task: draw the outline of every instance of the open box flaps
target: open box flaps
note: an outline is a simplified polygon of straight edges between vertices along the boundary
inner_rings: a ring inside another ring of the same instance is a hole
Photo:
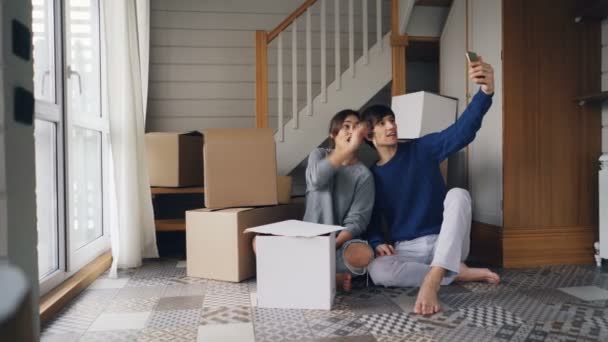
[[[254,209],[253,207],[242,207],[238,208],[218,208],[220,209],[212,208],[203,208],[192,210],[190,211],[197,212],[207,212],[224,213],[228,213],[230,214],[243,212],[248,211]]]
[[[217,143],[222,144],[231,144],[246,141],[250,143],[260,143],[265,144],[270,143],[274,144],[274,137],[270,128],[215,128],[213,129],[208,129],[204,131],[205,143],[209,143],[213,144]]]
[[[272,234],[270,235],[257,235],[256,240],[257,282],[257,307],[274,308],[317,309],[330,310],[335,296],[335,232],[343,229],[343,227],[317,224],[295,220],[287,220],[281,222],[257,226],[246,229],[245,233]]]
[[[279,236],[304,237],[313,237],[327,234],[344,229],[345,228],[339,226],[319,224],[295,220],[288,220],[280,222],[249,228],[245,230],[245,233],[252,233],[267,234]]]
[[[282,221],[301,218],[304,213],[304,202],[295,202],[289,204],[265,207],[255,207],[212,209],[208,208],[186,211],[186,238],[187,272],[188,276],[236,282],[255,276],[255,256],[252,249],[253,234],[244,234],[244,229]]]
[[[153,132],[147,133],[145,137],[146,143],[146,158],[151,186],[171,187],[200,186],[204,185],[203,178],[203,138],[201,133],[196,131],[190,132]]]

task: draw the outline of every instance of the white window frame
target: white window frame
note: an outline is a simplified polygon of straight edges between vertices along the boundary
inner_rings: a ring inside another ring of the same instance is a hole
[[[65,222],[65,192],[64,163],[65,159],[64,150],[65,146],[64,142],[63,97],[61,96],[63,87],[62,58],[61,48],[63,44],[61,21],[61,1],[54,1],[53,6],[54,34],[53,41],[55,49],[54,59],[55,85],[55,98],[53,103],[40,100],[35,100],[35,118],[54,123],[56,128],[56,188],[57,192],[56,196],[57,206],[57,238],[58,268],[54,271],[44,276],[40,280],[40,295],[44,294],[64,281],[67,277],[66,267]]]
[[[35,118],[56,123],[57,155],[57,193],[58,269],[46,275],[40,279],[40,296],[44,295],[67,279],[97,257],[110,249],[110,232],[109,225],[110,221],[109,174],[109,125],[104,107],[103,96],[105,92],[105,84],[103,75],[105,71],[104,58],[104,41],[101,18],[100,0],[93,0],[97,5],[97,17],[99,21],[100,85],[99,99],[100,107],[100,116],[95,118],[77,119],[68,113],[68,86],[66,56],[68,52],[67,41],[66,11],[67,1],[53,1],[54,9],[55,79],[55,103],[36,100],[35,105]],[[68,186],[70,177],[69,163],[70,153],[69,149],[71,141],[69,131],[73,127],[80,127],[94,130],[100,132],[102,153],[102,236],[78,249],[72,248],[70,242],[70,214],[71,192]]]
[[[102,234],[99,238],[77,249],[72,247],[70,243],[70,234],[73,223],[68,219],[66,227],[66,239],[68,246],[67,252],[68,256],[68,269],[72,274],[105,252],[110,248],[109,209],[109,193],[106,189],[109,185],[109,124],[102,99],[105,91],[102,79],[106,68],[103,62],[103,32],[101,22],[101,13],[100,0],[90,0],[96,4],[99,35],[100,86],[99,97],[99,117],[78,117],[69,112],[69,107],[67,95],[69,90],[68,84],[69,76],[67,71],[68,65],[64,65],[65,87],[63,94],[65,103],[66,133],[66,166],[70,164],[70,148],[72,141],[69,131],[75,127],[89,129],[99,132],[101,137],[102,161]],[[68,55],[67,26],[64,26],[64,56]],[[67,25],[68,12],[68,1],[63,2],[64,25]],[[73,194],[68,187],[67,196],[67,203],[72,203]],[[66,184],[70,184],[70,168],[66,167]],[[66,218],[71,218],[71,208],[68,204],[66,214]],[[68,61],[64,57],[64,64]]]

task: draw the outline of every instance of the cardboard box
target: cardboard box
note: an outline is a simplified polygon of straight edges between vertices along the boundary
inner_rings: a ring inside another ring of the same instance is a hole
[[[238,282],[256,275],[255,256],[253,252],[251,242],[254,234],[243,234],[246,228],[292,219],[302,219],[304,212],[304,203],[299,202],[284,205],[256,208],[232,208],[219,210],[207,209],[200,209],[186,212],[186,237],[187,271],[188,276],[198,277],[226,281]]]
[[[396,116],[395,118],[398,129],[398,139],[413,139],[421,137],[427,134],[441,131],[454,123],[457,115],[458,105],[457,99],[423,91],[392,97],[391,107]]]
[[[210,129],[204,131],[205,142],[203,150],[205,163],[205,208],[217,208],[274,205],[278,203],[277,199],[276,148],[272,129]]]
[[[258,307],[275,308],[319,309],[330,310],[333,304],[336,289],[335,284],[335,232],[343,229],[343,227],[317,224],[293,220],[281,222],[247,229],[246,232],[250,232],[270,235],[259,235],[256,239],[257,281],[257,303]]]
[[[277,176],[277,199],[279,204],[285,204],[290,203],[291,199],[292,189],[292,184],[293,180],[291,176]]]
[[[153,132],[146,134],[146,153],[150,182],[150,186],[170,187],[203,186],[203,138],[200,132],[181,133]]]

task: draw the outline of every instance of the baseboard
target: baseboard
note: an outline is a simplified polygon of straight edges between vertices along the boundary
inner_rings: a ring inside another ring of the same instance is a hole
[[[593,244],[597,239],[598,226],[574,226],[572,227],[542,227],[508,228],[503,229],[502,241],[503,251],[503,267],[510,268],[537,267],[542,266],[566,264],[594,264],[594,253]]]
[[[106,270],[111,266],[112,259],[111,252],[108,251],[97,258],[77,272],[72,276],[40,299],[40,319],[43,324],[55,315],[83,290],[85,289]]]

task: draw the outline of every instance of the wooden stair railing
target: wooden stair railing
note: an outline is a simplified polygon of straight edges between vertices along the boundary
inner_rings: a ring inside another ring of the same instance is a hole
[[[268,56],[267,52],[269,44],[283,31],[293,23],[313,5],[318,1],[316,0],[307,0],[293,12],[276,27],[272,31],[268,32],[261,30],[256,31],[256,121],[256,128],[267,128],[269,123],[268,120]],[[280,119],[280,125],[282,128],[282,119]],[[282,93],[282,89],[278,92]]]
[[[282,42],[281,35],[288,27],[292,26],[292,65],[297,65],[297,24],[296,20],[302,15],[306,14],[306,103],[309,110],[307,115],[312,115],[311,72],[311,8],[315,3],[320,2],[321,56],[321,94],[323,101],[327,101],[326,49],[326,0],[307,0],[270,32],[259,30],[255,34],[256,55],[256,113],[255,124],[257,128],[264,128],[269,127],[268,82],[268,46],[274,39],[278,38],[277,73],[278,129],[282,142],[283,132],[283,103]],[[392,84],[392,95],[404,94],[406,87],[405,49],[408,43],[408,36],[399,34],[398,27],[399,0],[391,0],[391,22],[392,34],[391,38],[393,79]],[[340,56],[340,1],[334,1],[334,19],[335,77],[339,90],[341,77]],[[348,62],[354,77],[354,17],[353,0],[348,0],[349,60]],[[294,129],[298,124],[297,83],[297,68],[292,68],[292,110]],[[368,49],[367,0],[361,0],[363,10],[363,56],[367,61],[368,55]],[[377,42],[382,42],[382,0],[376,0],[376,36]]]
[[[267,34],[265,31],[261,31],[257,30],[255,35],[256,53],[256,120],[255,118],[256,128],[268,128],[268,64],[267,49],[268,45]]]
[[[399,0],[391,0],[391,37],[392,59],[392,83],[391,92],[392,96],[402,95],[406,93],[406,50],[408,43],[408,34],[401,35],[399,32]]]

